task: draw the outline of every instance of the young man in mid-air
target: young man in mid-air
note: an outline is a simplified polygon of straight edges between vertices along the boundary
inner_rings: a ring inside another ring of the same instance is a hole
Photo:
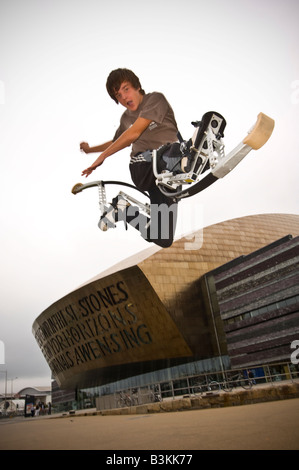
[[[146,94],[142,88],[138,77],[131,71],[127,69],[116,69],[109,74],[106,85],[108,93],[113,100],[126,108],[121,118],[119,127],[112,140],[92,148],[85,141],[80,144],[80,149],[86,153],[102,152],[92,165],[83,171],[82,175],[87,177],[110,156],[127,147],[132,145],[130,160],[130,171],[132,179],[138,189],[149,193],[151,204],[151,219],[139,213],[138,207],[133,207],[121,196],[113,200],[111,206],[102,217],[99,223],[100,229],[105,230],[114,226],[117,221],[124,220],[139,230],[144,238],[149,242],[153,242],[162,247],[169,247],[173,242],[177,213],[177,205],[169,198],[161,193],[156,184],[152,168],[151,151],[160,147],[165,144],[176,142],[178,129],[173,111],[163,94],[156,92]],[[158,211],[161,206],[163,211]]]

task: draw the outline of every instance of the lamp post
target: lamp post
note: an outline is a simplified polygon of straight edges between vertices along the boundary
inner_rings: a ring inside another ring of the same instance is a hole
[[[12,412],[12,408],[13,392],[13,381],[16,379],[18,379],[18,377],[13,377],[15,378],[9,379],[11,382],[11,403],[10,408],[11,406],[11,410]]]
[[[4,411],[6,415],[6,405],[7,389],[7,370],[5,371],[0,371],[0,372],[5,374],[5,388],[4,403]]]

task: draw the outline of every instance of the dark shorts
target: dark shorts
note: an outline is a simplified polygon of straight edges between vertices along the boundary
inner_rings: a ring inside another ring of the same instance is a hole
[[[132,180],[137,188],[143,191],[149,191],[152,187],[156,186],[155,179],[152,168],[152,162],[137,162],[130,165],[130,171]]]
[[[156,183],[152,168],[152,162],[141,162],[130,163],[130,169],[132,180],[137,188],[148,193],[150,198],[151,205],[151,224],[145,237],[144,237],[148,242],[153,242],[162,247],[170,247],[173,241],[175,231],[177,216],[177,204],[170,198],[164,195],[159,189]],[[159,212],[159,208],[163,207],[165,203],[170,209],[168,213],[166,210],[164,218]],[[153,231],[153,227],[155,227],[154,231],[156,234],[154,238],[152,237]],[[156,217],[152,215],[156,213]],[[129,219],[127,223],[131,223]]]
[[[159,189],[156,184],[156,180],[152,168],[152,162],[139,162],[130,165],[131,178],[136,187],[141,190],[149,193],[150,199],[152,204],[161,204],[166,203],[168,206],[173,204],[175,202],[163,194]]]

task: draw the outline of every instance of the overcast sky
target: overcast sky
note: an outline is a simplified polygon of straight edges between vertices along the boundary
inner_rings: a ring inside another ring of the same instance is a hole
[[[42,311],[84,282],[123,259],[150,246],[132,229],[126,232],[123,226],[103,234],[97,227],[99,217],[97,189],[73,196],[70,189],[76,182],[84,182],[80,172],[91,164],[98,155],[84,155],[79,150],[79,143],[84,140],[95,146],[112,138],[123,109],[111,100],[105,89],[106,79],[111,70],[120,67],[131,68],[139,77],[146,92],[157,91],[164,93],[174,109],[181,133],[187,139],[194,133],[190,121],[199,119],[206,111],[215,110],[223,114],[227,122],[224,141],[227,153],[244,138],[261,110],[276,120],[274,135],[261,150],[252,153],[228,176],[201,194],[181,203],[178,235],[231,218],[267,212],[299,213],[298,174],[299,165],[298,144],[299,87],[298,32],[299,4],[297,0],[153,0],[149,2],[109,0],[0,0],[0,100],[1,218],[0,247],[1,253],[0,340],[5,344],[5,364],[0,365],[0,371],[7,371],[9,380],[18,377],[13,383],[14,392],[26,386],[51,384],[49,369],[31,333],[32,323]],[[88,179],[119,179],[130,182],[128,163],[129,150],[125,150],[110,158]],[[4,374],[0,374],[0,393],[4,393]],[[116,188],[108,187],[108,198],[115,196]]]

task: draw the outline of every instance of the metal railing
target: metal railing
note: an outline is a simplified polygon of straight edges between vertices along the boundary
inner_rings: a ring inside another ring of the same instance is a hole
[[[248,368],[225,370],[214,372],[210,372],[190,376],[186,376],[141,387],[136,387],[118,391],[112,394],[96,397],[96,405],[97,409],[107,409],[127,407],[157,402],[165,400],[174,399],[181,396],[194,396],[200,394],[227,392],[240,388],[245,389],[249,389],[256,386],[272,386],[286,380],[293,382],[299,379],[299,367],[289,363],[279,363],[275,364],[260,365]]]

